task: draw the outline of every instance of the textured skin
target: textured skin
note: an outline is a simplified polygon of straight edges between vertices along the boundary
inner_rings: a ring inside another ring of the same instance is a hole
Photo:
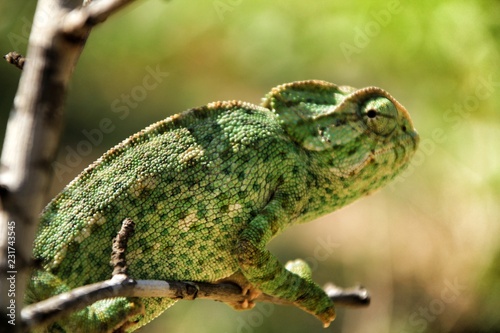
[[[115,146],[73,180],[43,211],[33,254],[43,267],[34,272],[28,292],[28,302],[32,303],[69,289],[110,278],[112,270],[109,264],[112,239],[119,230],[123,219],[130,218],[136,223],[136,231],[129,241],[127,256],[130,277],[137,279],[185,280],[214,282],[240,272],[255,289],[289,300],[299,307],[315,315],[326,325],[335,317],[333,305],[322,289],[311,281],[308,269],[301,264],[289,267],[296,275],[287,270],[264,248],[270,239],[292,224],[306,222],[343,206],[389,182],[406,166],[417,148],[418,136],[405,109],[383,90],[374,87],[358,90],[321,81],[301,81],[276,87],[264,98],[263,107],[237,101],[217,102],[173,116],[152,125]],[[52,330],[96,332],[109,331],[121,327],[131,331],[151,320],[173,304],[174,300],[153,298],[140,300],[121,298],[100,302],[53,325]]]

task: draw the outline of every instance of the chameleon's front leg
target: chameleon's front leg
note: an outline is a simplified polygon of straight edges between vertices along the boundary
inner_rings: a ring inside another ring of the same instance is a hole
[[[265,293],[274,296],[287,300],[304,310],[314,315],[323,322],[326,328],[335,317],[335,312],[333,303],[323,290],[310,279],[310,275],[306,274],[300,276],[289,271],[265,248],[266,244],[272,238],[272,225],[267,215],[261,214],[256,217],[252,220],[247,229],[242,232],[239,239],[239,252],[238,257],[241,270],[249,282]],[[266,207],[268,212],[273,211],[272,205],[280,205],[279,202],[272,202]]]

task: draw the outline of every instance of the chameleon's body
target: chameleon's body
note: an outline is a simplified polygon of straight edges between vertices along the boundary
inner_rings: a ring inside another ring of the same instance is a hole
[[[131,278],[214,282],[239,272],[254,286],[266,293],[293,301],[298,306],[316,315],[327,325],[334,317],[333,304],[319,287],[308,279],[288,272],[265,248],[270,239],[292,224],[306,222],[343,206],[385,184],[407,165],[417,146],[418,137],[405,109],[385,92],[376,88],[357,89],[337,86],[321,81],[304,81],[276,87],[265,99],[262,107],[240,102],[217,102],[173,116],[150,126],[110,150],[68,185],[44,210],[34,249],[34,257],[41,262],[43,269],[35,271],[28,291],[29,301],[34,302],[78,286],[108,279],[111,275],[110,259],[111,243],[125,218],[131,218],[136,224],[135,232],[128,242],[127,261]],[[133,318],[126,318],[139,307],[136,300],[121,298],[99,302],[79,313],[52,326],[69,331],[95,332],[115,329],[138,318],[139,322],[129,330],[142,326],[174,303],[171,299],[141,299],[147,314]]]

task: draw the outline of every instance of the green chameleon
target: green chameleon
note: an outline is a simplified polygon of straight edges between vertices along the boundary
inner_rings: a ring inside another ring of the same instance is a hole
[[[360,89],[313,80],[289,83],[275,87],[263,100],[262,107],[239,101],[216,102],[175,115],[151,125],[111,149],[74,179],[43,211],[34,247],[34,257],[41,267],[34,270],[28,290],[28,304],[80,286],[111,278],[110,245],[125,218],[131,218],[136,223],[135,232],[128,242],[127,260],[130,278],[145,279],[216,282],[236,274],[243,275],[247,284],[261,292],[287,300],[318,318],[327,326],[335,317],[334,305],[324,291],[299,269],[289,272],[266,248],[266,244],[288,226],[309,221],[340,208],[386,184],[407,166],[418,145],[419,138],[405,108],[382,89],[371,87]],[[98,302],[50,326],[48,331],[83,332],[132,331],[152,320],[176,301],[166,298],[125,298],[121,297]]]

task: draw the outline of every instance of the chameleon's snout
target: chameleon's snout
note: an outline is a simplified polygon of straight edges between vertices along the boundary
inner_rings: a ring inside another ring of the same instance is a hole
[[[409,130],[409,134],[414,144],[415,148],[419,146],[418,145],[420,141],[420,137],[416,129],[414,127],[410,132]]]
[[[400,115],[400,120],[401,118],[400,125],[401,130],[405,135],[409,136],[410,140],[413,144],[415,150],[417,148],[420,140],[420,137],[416,129],[413,124],[413,122],[407,110],[400,104],[392,98],[392,101],[396,106]]]

